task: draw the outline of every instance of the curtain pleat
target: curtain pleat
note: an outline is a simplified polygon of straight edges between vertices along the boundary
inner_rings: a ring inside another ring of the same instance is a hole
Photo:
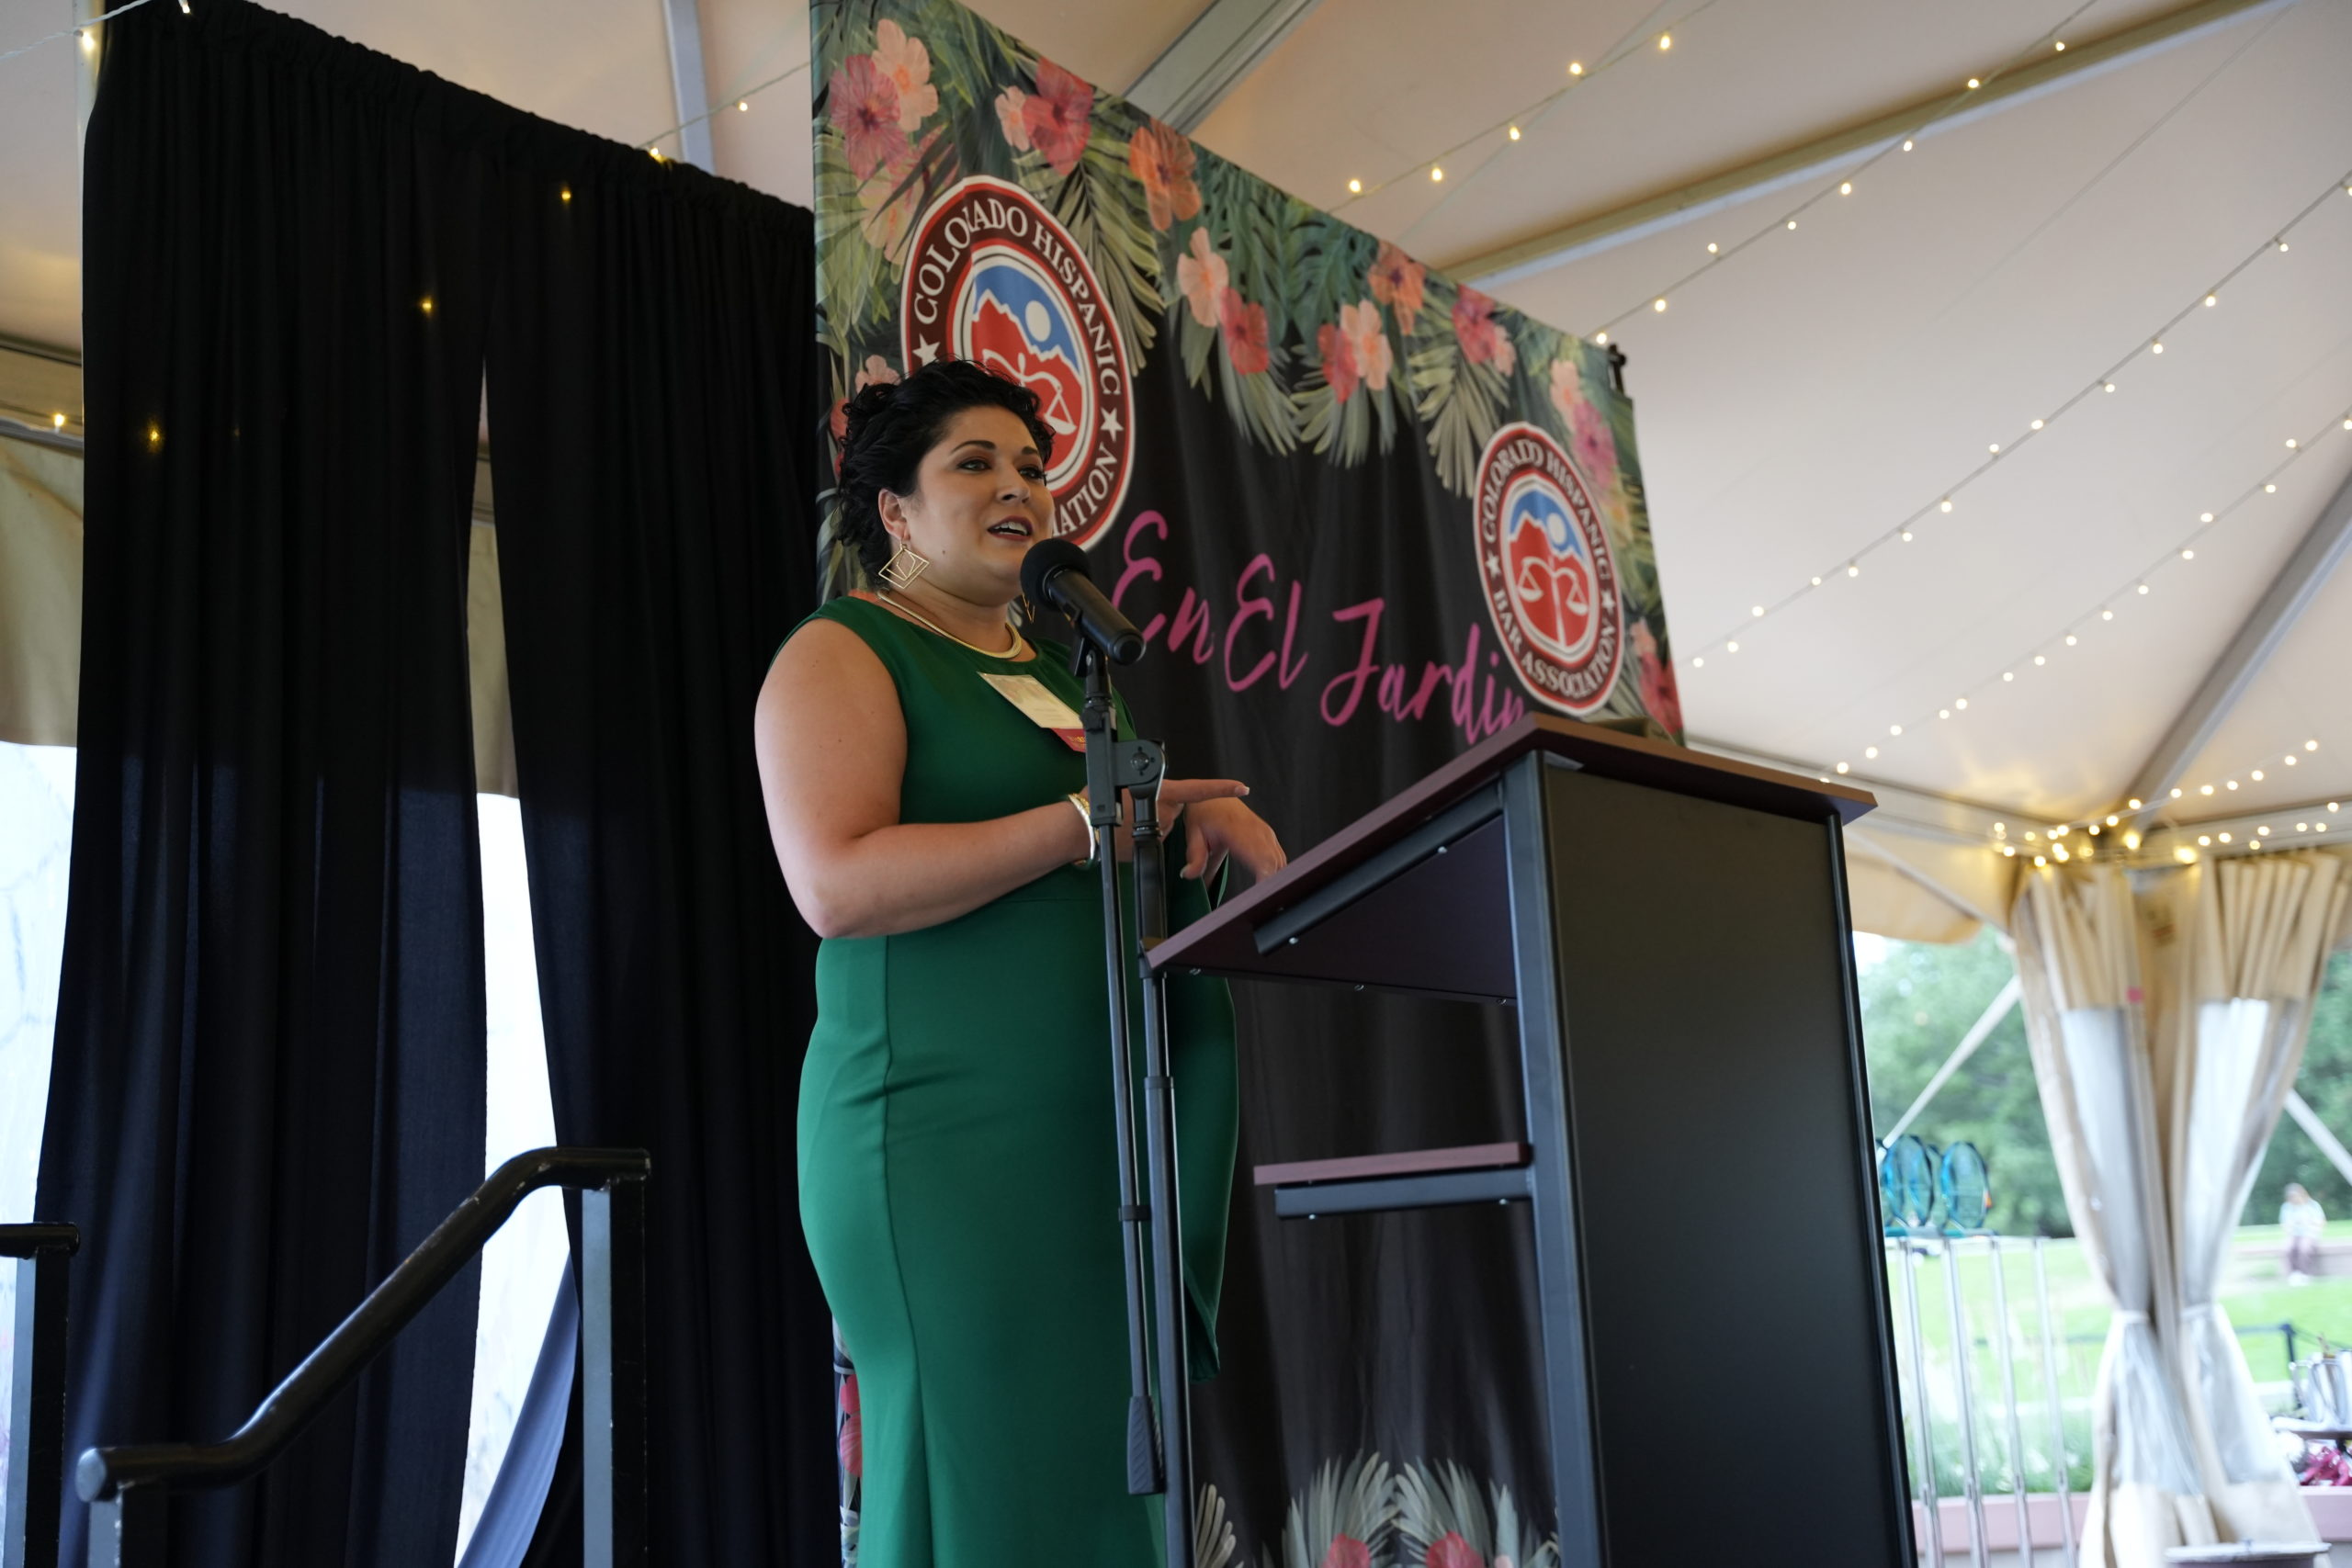
[[[536,122],[501,139],[499,209],[505,284],[492,310],[488,377],[514,732],[558,1134],[566,1142],[650,1149],[652,1527],[665,1562],[703,1565],[820,1563],[834,1550],[830,1323],[799,1234],[793,1146],[799,1062],[813,1019],[813,940],[792,907],[771,850],[752,746],[752,704],[775,648],[817,601],[814,558],[818,435],[811,216],[709,175]],[[536,1559],[571,1562],[576,1459],[559,1474]]]
[[[2315,1540],[2312,1517],[2276,1446],[2217,1290],[2232,1235],[2300,1063],[2314,994],[2352,887],[2343,860],[2324,853],[2278,853],[2141,874],[2136,884],[2117,869],[2049,868],[2024,878],[2012,917],[2036,1077],[2069,1210],[2094,1272],[2116,1306],[2093,1397],[2094,1483],[2086,1530],[2087,1560],[2125,1568],[2159,1568],[2168,1547],[2228,1539]]]
[[[480,1179],[483,1147],[483,978],[464,623],[468,515],[481,329],[474,230],[480,193],[447,146],[431,79],[250,6],[219,0],[189,16],[159,5],[113,21],[84,175],[87,504],[75,831],[59,1019],[40,1184],[40,1210],[82,1224],[69,1370],[70,1445],[223,1438]],[[466,1442],[475,1292],[453,1285],[259,1482],[174,1503],[172,1561],[196,1565],[444,1562],[452,1554]],[[87,1509],[69,1496],[62,1561],[82,1562]]]

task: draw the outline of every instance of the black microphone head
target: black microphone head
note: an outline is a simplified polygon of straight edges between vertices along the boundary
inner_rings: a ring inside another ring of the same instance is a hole
[[[1021,583],[1023,593],[1033,604],[1058,607],[1046,588],[1047,578],[1067,570],[1075,570],[1080,575],[1091,577],[1088,558],[1081,547],[1066,538],[1051,537],[1035,542],[1024,555],[1021,573]]]

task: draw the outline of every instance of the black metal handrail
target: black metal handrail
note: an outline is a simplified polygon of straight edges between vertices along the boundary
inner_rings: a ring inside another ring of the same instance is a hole
[[[70,1224],[0,1224],[0,1257],[17,1259],[16,1328],[8,1416],[16,1448],[6,1482],[5,1534],[0,1534],[0,1568],[55,1568],[62,1501],[69,1261],[80,1246],[79,1230]]]
[[[163,1562],[164,1506],[170,1492],[230,1486],[260,1472],[345,1389],[476,1255],[530,1192],[555,1185],[582,1190],[583,1498],[589,1564],[618,1568],[645,1561],[645,1294],[643,1186],[650,1163],[644,1151],[546,1148],[520,1154],[505,1162],[374,1290],[346,1319],[268,1394],[239,1430],[220,1442],[98,1447],[84,1452],[75,1470],[78,1495],[92,1506],[90,1564],[95,1568],[151,1568]]]

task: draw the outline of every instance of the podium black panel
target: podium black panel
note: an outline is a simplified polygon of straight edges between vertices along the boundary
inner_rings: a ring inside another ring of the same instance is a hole
[[[1850,1047],[1849,970],[1833,819],[1804,821],[1547,766],[1543,770],[1555,945],[1603,1562],[1612,1563],[1893,1564],[1908,1561],[1887,1376],[1874,1208],[1857,1174],[1864,1101]]]

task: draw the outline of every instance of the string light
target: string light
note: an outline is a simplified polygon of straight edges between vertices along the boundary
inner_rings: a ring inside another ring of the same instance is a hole
[[[658,144],[669,137],[712,118],[724,110],[726,100],[722,100],[701,113],[636,144],[639,150],[651,152],[657,161],[668,161],[658,152]],[[747,112],[749,99],[808,70],[809,62],[805,61],[744,91],[733,102],[738,110]]]
[[[58,432],[62,432],[67,423],[67,415],[62,412],[52,413],[52,429]]]
[[[1442,181],[1444,177],[1444,172],[1442,166],[1432,165],[1430,170],[1430,179],[1434,183]]]
[[[748,112],[749,107],[748,99],[738,100],[736,107],[739,112]]]
[[[1668,300],[1662,297],[1653,302],[1653,311],[1657,313],[1663,313],[1668,308]]]
[[[2173,551],[2184,555],[2193,554],[2192,545],[2221,520],[2252,499],[2255,491],[2251,487],[2213,512],[2200,514],[2200,524]],[[2171,551],[2144,569],[2132,583],[2137,594],[2145,595],[2152,592],[2147,577],[2169,562]],[[2086,614],[2067,624],[2054,640],[2067,647],[2077,646],[2077,631],[2088,622]],[[2046,651],[2054,639],[2044,637],[2041,648],[2025,649],[2019,657],[2030,657],[2036,667],[2046,666]],[[2277,473],[2308,455],[2308,443],[2292,449],[2271,471]],[[1999,671],[1999,683],[2014,683],[2017,674],[2015,660]],[[2101,604],[2098,613],[2101,623],[2114,619],[2111,604]],[[2314,737],[2303,742],[2303,755],[2317,750],[2319,743]],[[2286,765],[2295,765],[2298,759],[2295,751],[2283,753]],[[1969,705],[1963,695],[1951,705],[1955,711]],[[2213,785],[2203,785],[2201,794],[2212,795]],[[2171,798],[2181,798],[2181,791],[2176,788]],[[2130,807],[2136,811],[2143,808],[2136,800]],[[2236,789],[2239,785],[2232,779],[2227,787]],[[1979,685],[1992,685],[1989,677]],[[1900,728],[1890,731],[1899,735]]]
[[[1955,509],[1957,493],[1984,478],[1996,464],[2013,457],[2025,442],[2046,433],[2052,425],[2091,396],[2094,388],[2110,393],[2117,389],[2114,375],[2143,349],[2135,349],[2046,414],[2032,420],[2015,442],[1988,444],[1987,456],[1941,491],[1937,501],[1914,510],[1864,545],[1860,556],[1891,545],[1908,544],[1916,525],[1933,509],[1947,515]],[[2155,333],[2139,341],[2149,350],[2163,341],[2162,334],[2201,308],[2201,299],[2218,297],[2218,291],[2270,252],[2273,240],[2267,239],[2249,251],[2218,280],[2175,312]],[[2346,175],[2331,181],[2324,193],[2312,198],[2284,227],[2290,232],[2327,201]],[[1773,614],[1781,613],[1808,592],[1800,587],[1768,602]],[[1822,581],[1815,576],[1808,586],[1818,589]],[[2346,417],[2345,427],[2352,430],[2352,416]],[[2207,513],[2199,521],[2210,524],[2212,514]],[[2175,549],[2185,547],[2192,541],[2183,540]],[[2102,619],[2112,619],[2111,612],[2102,612]],[[1704,646],[1713,647],[1726,632]],[[1849,577],[1860,574],[1849,565]],[[2301,451],[2300,445],[2288,447],[2290,452]],[[2273,482],[2265,493],[2276,493]]]
[[[1567,83],[1512,113],[1474,132],[1431,157],[1419,160],[1402,172],[1366,185],[1360,180],[1351,180],[1348,186],[1350,201],[1339,203],[1332,211],[1343,211],[1351,202],[1378,193],[1399,180],[1463,153],[1500,131],[1511,141],[1520,140],[1520,127],[1530,123],[1586,81],[1632,59],[1645,57],[1654,52],[1634,40],[1589,67],[1580,61],[1571,60],[1566,66]],[[1670,51],[1672,29],[1683,26],[1719,0],[1700,0],[1675,20],[1656,39],[1657,51]],[[1432,173],[1433,181],[1443,176]]]
[[[1916,136],[1957,111],[1988,77],[1971,76],[1963,91],[1936,105],[1899,144],[1901,152],[1912,151]],[[1989,74],[1993,79],[2029,63],[2041,53],[2042,44],[2054,39],[2054,29],[2042,35]],[[1829,195],[1833,187],[1826,184],[1780,220],[1787,231],[1797,229],[1797,216]],[[1769,231],[1769,227],[1708,262],[1702,272],[1747,249]],[[1854,173],[1861,175],[1897,149],[1891,143],[1866,159]],[[2084,0],[2057,25],[2062,28],[2090,8],[2097,0]],[[1851,177],[1839,180],[1834,188],[1839,196],[1851,195]],[[1660,51],[1671,48],[1671,30],[1660,33],[1657,40]],[[1664,290],[1652,290],[1651,299],[1660,292],[1670,294],[1690,279],[1687,276]],[[1613,326],[1633,314],[1638,305],[1606,323]]]

